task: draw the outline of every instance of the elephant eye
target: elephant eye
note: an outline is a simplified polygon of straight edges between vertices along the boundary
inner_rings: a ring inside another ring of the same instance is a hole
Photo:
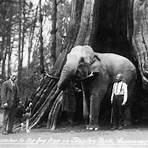
[[[81,68],[85,67],[84,66],[83,62],[82,64],[81,62],[78,67],[78,69]]]
[[[100,61],[99,57],[98,57],[95,55],[92,59],[90,64],[92,64],[97,61]]]
[[[93,58],[90,64],[93,64],[95,61],[95,59]]]

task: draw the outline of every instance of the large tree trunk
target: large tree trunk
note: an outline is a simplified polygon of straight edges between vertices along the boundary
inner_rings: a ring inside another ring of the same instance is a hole
[[[7,72],[7,76],[9,76],[11,72],[11,58],[12,52],[12,48],[11,37],[12,39],[11,32],[11,27],[9,31],[10,33],[8,39],[8,63],[7,67],[8,65]]]
[[[22,62],[21,55],[22,53],[21,52],[22,38],[22,21],[21,17],[22,9],[21,11],[22,7],[22,1],[20,0],[19,3],[19,24],[18,28],[19,26],[18,31],[19,29],[18,33],[19,31],[18,37],[19,35],[18,42],[18,84],[20,87],[21,77],[22,68],[22,64],[21,60]]]
[[[147,22],[148,10],[148,1],[144,0],[145,1],[136,0],[138,1],[134,1],[133,10],[133,21],[134,25],[133,36],[133,46],[137,56],[138,63],[138,67],[140,71],[140,73],[142,77],[142,82],[143,86],[147,91],[148,85],[148,26]]]
[[[50,74],[45,76],[41,84],[37,90],[32,94],[33,104],[33,109],[31,119],[31,128],[40,122],[43,117],[48,117],[48,127],[53,128],[55,123],[55,119],[56,119],[61,101],[61,92],[56,91],[56,85],[62,68],[65,62],[67,53],[69,52],[74,45],[80,45],[88,44],[92,46],[95,51],[100,52],[111,52],[120,54],[127,57],[135,63],[138,63],[137,68],[140,72],[139,79],[141,76],[143,86],[147,86],[148,82],[148,72],[147,70],[148,66],[147,62],[148,58],[147,50],[148,42],[147,36],[148,32],[147,22],[148,8],[147,10],[148,2],[145,0],[115,0],[111,1],[107,0],[72,0],[73,8],[71,24],[69,28],[69,32],[65,44],[64,48],[58,58]]]
[[[89,24],[89,22],[92,18],[91,14],[93,6],[94,6],[94,0],[85,0],[84,2],[83,11],[82,9],[81,19],[80,26],[76,41],[75,40],[75,45],[84,45],[85,39],[86,41],[87,33],[91,34],[90,33],[89,30],[91,30],[91,28],[89,28],[91,24]]]
[[[6,74],[5,68],[6,58],[7,54],[6,41],[6,36],[5,36],[3,37],[2,38],[2,68],[1,73],[4,78],[5,76],[5,72]]]
[[[43,1],[39,0],[39,22],[40,26],[39,39],[40,44],[39,48],[40,56],[40,69],[41,73],[44,73],[44,57],[43,54],[44,56],[43,51],[44,53],[43,44],[43,35],[42,37],[43,30],[42,21],[43,23],[43,18],[41,4],[41,2]]]
[[[56,60],[56,39],[57,25],[56,27],[57,21],[57,7],[58,3],[57,5],[57,0],[54,0],[53,3],[52,18],[52,26],[51,35],[50,44],[49,42],[50,46],[49,49],[51,53],[50,59],[51,61],[51,66],[53,67],[54,64]]]
[[[29,39],[28,43],[29,41],[28,50],[28,58],[27,63],[28,69],[29,69],[31,61],[31,52],[33,41],[35,29],[37,20],[37,18],[38,6],[37,6],[35,12],[35,14],[34,18],[33,23],[30,28],[29,35]]]

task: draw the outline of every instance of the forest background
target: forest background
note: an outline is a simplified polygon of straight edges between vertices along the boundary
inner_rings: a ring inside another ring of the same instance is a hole
[[[13,72],[17,73],[18,77],[18,82],[20,93],[20,97],[23,101],[27,98],[29,98],[32,93],[39,85],[42,78],[42,74],[43,70],[49,72],[52,68],[56,60],[62,49],[65,38],[67,34],[67,28],[70,22],[71,8],[71,0],[8,0],[0,0],[0,74],[1,84],[4,80],[8,79],[9,75]]]

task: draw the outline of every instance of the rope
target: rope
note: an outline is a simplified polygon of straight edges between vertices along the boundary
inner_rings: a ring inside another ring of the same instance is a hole
[[[87,79],[98,75],[100,73],[98,72],[91,72],[87,77],[80,79],[77,80],[82,81],[83,81]]]
[[[87,77],[80,79],[77,80],[81,81],[85,80],[91,77],[93,77],[99,74],[97,73],[99,72],[94,72],[90,73]],[[56,80],[59,80],[61,78],[59,77],[53,76],[47,73],[47,72],[43,75],[50,77],[49,78]]]
[[[59,77],[53,76],[47,73],[44,74],[44,75],[49,77],[50,78],[55,80],[59,80],[61,78]]]

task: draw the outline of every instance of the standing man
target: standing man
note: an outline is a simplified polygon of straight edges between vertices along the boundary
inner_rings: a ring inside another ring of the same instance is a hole
[[[6,134],[13,133],[12,128],[13,130],[13,123],[14,121],[16,108],[19,102],[18,93],[18,87],[15,81],[16,81],[16,76],[15,74],[11,74],[9,80],[5,81],[2,85],[1,94],[2,103],[2,107],[4,110],[3,115],[3,119],[2,134]]]
[[[111,129],[122,129],[124,122],[124,105],[126,104],[127,100],[127,85],[123,80],[123,75],[121,74],[117,74],[116,78],[115,79],[115,83],[113,85],[112,93],[111,97],[112,111],[112,118],[111,116],[112,120],[113,128]]]

